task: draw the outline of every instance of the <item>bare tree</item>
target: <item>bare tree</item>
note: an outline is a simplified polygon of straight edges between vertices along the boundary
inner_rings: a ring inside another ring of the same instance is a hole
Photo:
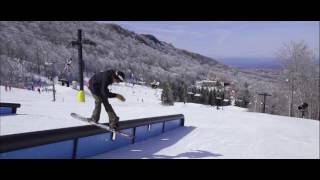
[[[285,85],[287,89],[289,104],[289,115],[298,117],[299,115],[298,109],[297,107],[303,103],[309,104],[308,113],[307,118],[317,119],[319,112],[319,102],[314,100],[319,99],[319,95],[318,86],[319,80],[317,77],[319,70],[318,66],[315,60],[315,56],[313,51],[309,48],[305,42],[301,41],[302,42],[293,42],[287,43],[279,50],[278,55],[280,61],[282,66],[282,72],[281,76]]]

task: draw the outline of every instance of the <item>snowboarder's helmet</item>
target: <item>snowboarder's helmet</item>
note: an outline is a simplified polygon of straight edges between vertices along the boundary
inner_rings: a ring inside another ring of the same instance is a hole
[[[124,73],[120,71],[116,71],[115,74],[116,78],[121,82],[123,82],[125,78],[125,74]]]

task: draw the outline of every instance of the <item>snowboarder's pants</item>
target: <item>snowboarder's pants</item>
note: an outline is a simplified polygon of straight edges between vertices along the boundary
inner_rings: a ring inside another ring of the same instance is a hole
[[[104,106],[109,118],[109,122],[110,126],[115,125],[117,122],[118,124],[119,119],[116,115],[116,114],[113,109],[108,100],[98,96],[94,94],[92,94],[95,100],[95,107],[93,111],[92,116],[91,118],[95,121],[98,122],[100,118],[101,108],[101,104],[102,102]]]

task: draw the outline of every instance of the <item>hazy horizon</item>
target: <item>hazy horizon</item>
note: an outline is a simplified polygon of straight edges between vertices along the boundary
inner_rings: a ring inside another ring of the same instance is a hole
[[[204,55],[221,61],[232,58],[275,58],[275,55],[279,48],[285,43],[292,41],[304,41],[313,50],[317,57],[319,57],[319,21],[103,21],[100,23],[115,23],[131,31],[141,34],[151,34],[160,40],[172,44],[176,47]]]

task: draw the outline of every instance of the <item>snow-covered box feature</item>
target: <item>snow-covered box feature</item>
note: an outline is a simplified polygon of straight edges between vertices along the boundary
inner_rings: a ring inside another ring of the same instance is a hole
[[[119,135],[118,134],[114,140],[112,138],[112,133],[106,131],[102,129],[90,125],[58,129],[40,131],[0,136],[0,159],[17,159],[21,158],[25,159],[30,158],[49,159],[53,158],[66,159],[86,158],[94,156],[122,147],[159,135],[165,132],[179,127],[184,126],[184,115],[178,113],[177,115],[163,116],[139,119],[124,121],[120,121],[120,130],[126,133],[132,134],[134,138],[130,139]]]

